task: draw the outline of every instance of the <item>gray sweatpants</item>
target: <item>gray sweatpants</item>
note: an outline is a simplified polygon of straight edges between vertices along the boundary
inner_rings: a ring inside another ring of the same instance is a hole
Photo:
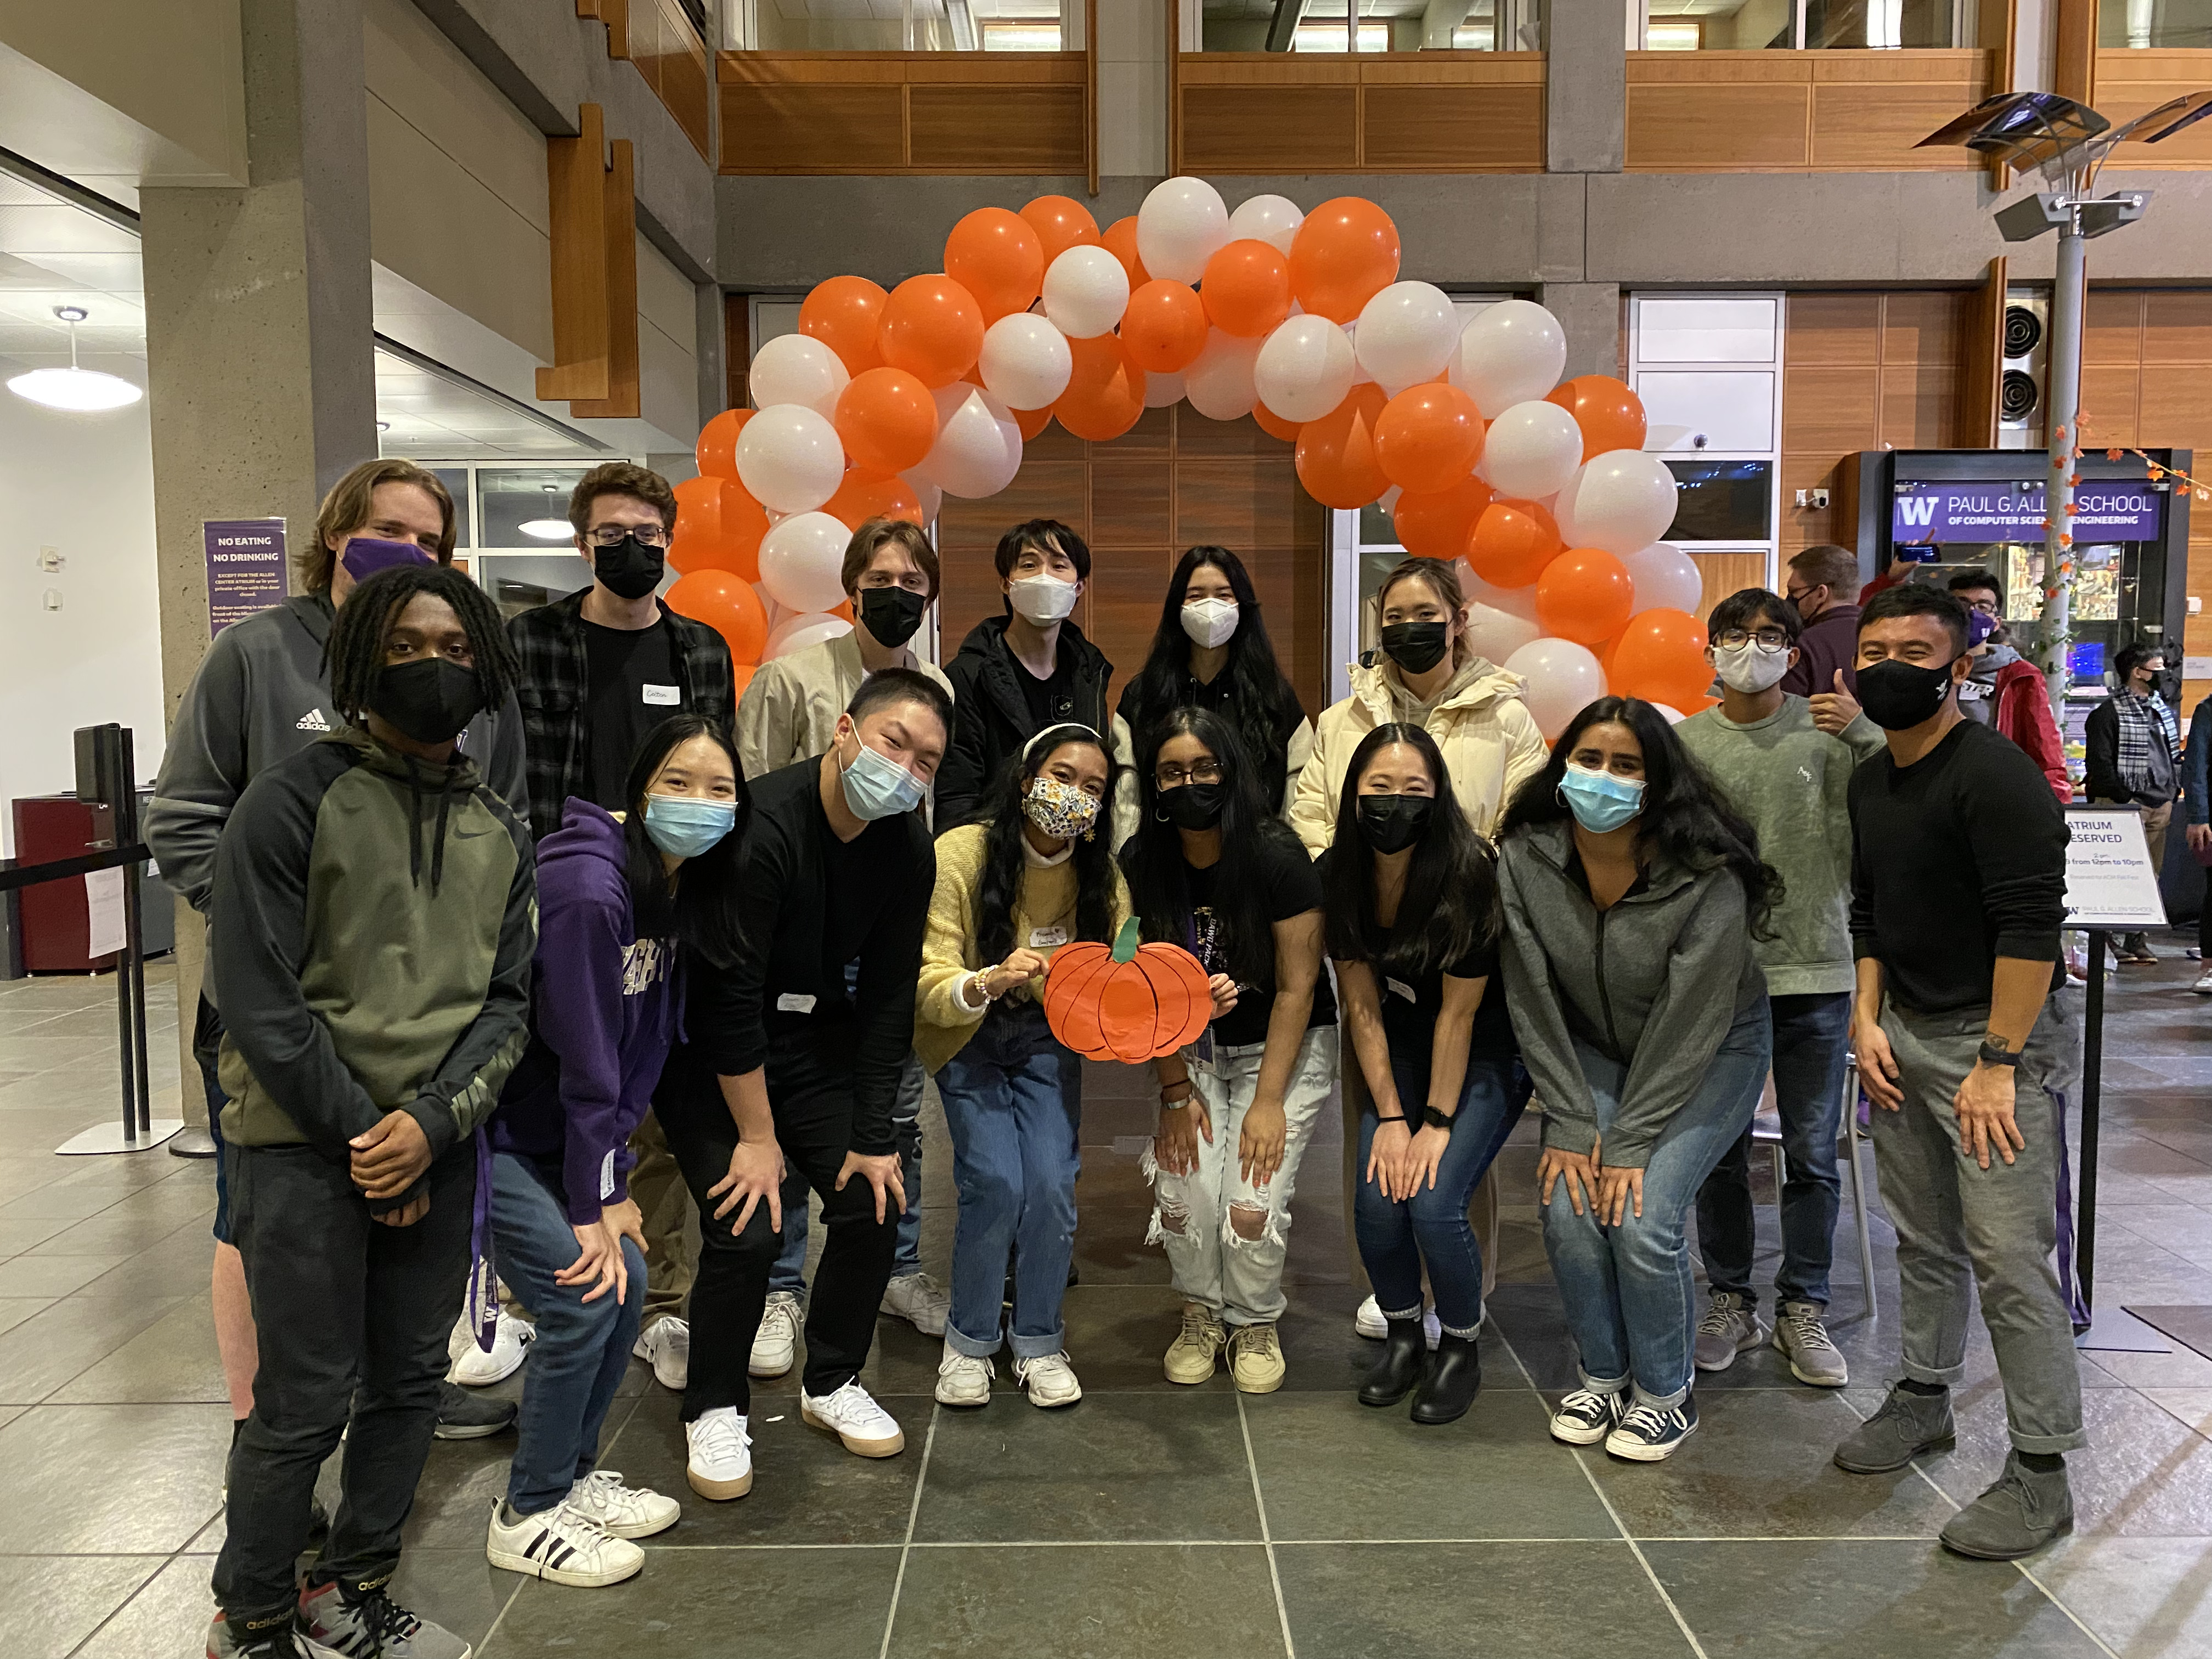
[[[1923,1016],[1887,1005],[1881,1020],[1899,1068],[1905,1103],[1898,1112],[1875,1107],[1870,1118],[1881,1194],[1898,1234],[1905,1374],[1920,1382],[1950,1385],[1962,1379],[1972,1285],[1977,1283],[2006,1399],[2010,1439],[2022,1453],[2060,1453],[2084,1445],[2078,1364],[2070,1320],[2052,1258],[2057,1231],[2054,1199],[2063,1124],[2060,1105],[2079,1035],[2056,998],[2045,1001],[2015,1079],[2015,1121],[2027,1145],[2008,1165],[1995,1155],[1984,1171],[1963,1144],[1952,1103],[1986,1031],[1986,1008]]]

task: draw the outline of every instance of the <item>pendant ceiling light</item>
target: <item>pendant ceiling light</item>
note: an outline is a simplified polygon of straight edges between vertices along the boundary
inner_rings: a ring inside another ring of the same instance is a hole
[[[567,519],[560,515],[555,498],[555,487],[550,484],[543,487],[546,499],[543,516],[522,522],[519,526],[522,533],[540,540],[555,541],[571,539],[574,532]]]
[[[55,315],[69,325],[71,361],[70,368],[33,370],[9,379],[7,386],[15,394],[46,407],[73,412],[98,412],[121,408],[138,401],[143,394],[140,387],[119,377],[78,367],[76,326],[88,315],[81,307],[55,307]]]

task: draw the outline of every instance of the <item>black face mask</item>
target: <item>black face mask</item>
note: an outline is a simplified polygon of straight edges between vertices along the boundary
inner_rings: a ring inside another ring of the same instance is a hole
[[[1405,672],[1417,675],[1428,672],[1443,660],[1449,647],[1448,625],[1442,622],[1412,622],[1383,626],[1379,635],[1381,647]]]
[[[594,546],[593,566],[595,576],[610,591],[623,599],[636,600],[653,592],[661,581],[665,571],[665,549],[646,545],[632,535],[611,547]]]
[[[1191,783],[1160,792],[1158,798],[1159,809],[1171,823],[1182,830],[1199,830],[1217,826],[1223,813],[1223,786],[1217,784]]]
[[[1357,823],[1363,838],[1376,853],[1388,854],[1401,852],[1422,838],[1430,823],[1435,803],[1431,797],[1406,794],[1363,795],[1358,798]]]
[[[1869,719],[1885,730],[1905,730],[1919,725],[1936,716],[1952,686],[1951,663],[1926,667],[1895,659],[1887,659],[1857,670],[1857,699]]]
[[[862,590],[857,608],[860,623],[876,641],[888,647],[902,647],[918,629],[929,603],[923,595],[895,586]]]
[[[420,743],[437,744],[452,740],[483,708],[483,698],[476,672],[441,657],[386,666],[380,672],[368,701],[368,708],[405,736]]]

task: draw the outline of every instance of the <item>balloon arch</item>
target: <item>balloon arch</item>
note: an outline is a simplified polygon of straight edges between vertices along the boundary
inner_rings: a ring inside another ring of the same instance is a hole
[[[1061,195],[969,213],[948,235],[942,272],[913,276],[890,291],[858,276],[830,277],[804,300],[798,332],[767,342],[750,366],[753,408],[716,416],[698,441],[699,477],[679,484],[672,607],[724,633],[744,684],[756,665],[843,631],[851,623],[839,575],[851,529],[876,514],[932,523],[945,496],[988,498],[1014,479],[1024,445],[1054,419],[1078,438],[1104,442],[1129,431],[1146,409],[1182,402],[1221,422],[1248,415],[1294,448],[1297,475],[1313,498],[1334,509],[1384,503],[1408,552],[1459,562],[1475,648],[1528,680],[1529,708],[1547,738],[1608,688],[1682,713],[1705,707],[1709,683],[1697,565],[1660,538],[1674,519],[1677,488],[1667,466],[1642,451],[1646,418],[1634,392],[1608,375],[1562,379],[1566,340],[1551,313],[1525,300],[1493,304],[1462,327],[1449,297],[1429,283],[1397,281],[1401,244],[1389,215],[1364,198],[1338,197],[1304,214],[1281,196],[1258,195],[1231,211],[1212,185],[1176,177],[1103,233],[1083,205]]]

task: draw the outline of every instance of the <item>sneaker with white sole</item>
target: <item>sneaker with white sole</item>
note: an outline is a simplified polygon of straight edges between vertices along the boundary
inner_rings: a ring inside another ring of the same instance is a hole
[[[487,1557],[492,1565],[562,1585],[580,1588],[604,1588],[635,1576],[643,1567],[646,1554],[637,1545],[614,1535],[567,1501],[534,1515],[510,1515],[507,1504],[494,1504],[487,1538]]]
[[[676,1524],[682,1512],[678,1502],[648,1488],[629,1488],[617,1471],[598,1469],[574,1484],[566,1505],[618,1539],[632,1540],[656,1534]]]
[[[768,1378],[783,1376],[792,1369],[802,1323],[802,1315],[797,1295],[787,1291],[769,1291],[759,1326],[753,1339],[747,1366],[750,1376]]]
[[[2197,994],[2212,996],[2212,969],[2207,969],[2193,983],[2191,988]]]
[[[933,1396],[939,1403],[951,1407],[972,1407],[988,1405],[995,1374],[994,1362],[989,1358],[969,1355],[955,1349],[948,1342],[943,1352]]]
[[[492,1347],[487,1352],[477,1345],[471,1330],[463,1350],[449,1368],[448,1381],[463,1387],[483,1388],[504,1380],[520,1368],[537,1334],[534,1325],[502,1310],[497,1316]]]
[[[1716,1291],[1711,1292],[1709,1308],[1697,1326],[1693,1340],[1693,1365],[1698,1371],[1717,1372],[1729,1368],[1739,1354],[1758,1346],[1768,1335],[1768,1328],[1749,1299],[1735,1292]]]
[[[1218,1357],[1227,1343],[1227,1332],[1218,1317],[1198,1304],[1185,1304],[1180,1331],[1164,1357],[1164,1372],[1169,1382],[1188,1385],[1203,1382],[1213,1376]]]
[[[1585,1387],[1567,1393],[1552,1416],[1548,1430],[1553,1438],[1573,1445],[1594,1444],[1605,1439],[1622,1420],[1627,1394],[1626,1382],[1619,1388],[1603,1390]]]
[[[298,1621],[309,1644],[316,1644],[352,1659],[471,1659],[472,1645],[452,1632],[401,1606],[388,1595],[386,1577],[370,1583],[332,1582],[304,1589],[298,1605]]]
[[[1637,1462],[1658,1462],[1669,1457],[1699,1425],[1693,1395],[1686,1394],[1680,1402],[1667,1407],[1640,1400],[1630,1406],[1619,1424],[1605,1438],[1605,1450],[1611,1455]]]
[[[1823,1305],[1809,1302],[1784,1302],[1772,1338],[1772,1346],[1787,1357],[1792,1374],[1801,1382],[1817,1387],[1843,1389],[1849,1382],[1849,1364],[1825,1329]]]
[[[1370,1293],[1361,1304],[1355,1316],[1355,1333],[1361,1337],[1379,1341],[1388,1338],[1388,1322],[1381,1310],[1376,1297]],[[1426,1348],[1434,1352],[1441,1341],[1442,1331],[1439,1317],[1432,1308],[1425,1312],[1423,1324]]]
[[[1012,1376],[1017,1386],[1025,1387],[1030,1404],[1048,1409],[1071,1405],[1082,1399],[1082,1390],[1065,1352],[1055,1354],[1015,1359]]]
[[[874,1458],[890,1457],[903,1450],[903,1431],[855,1379],[848,1382],[827,1396],[817,1397],[800,1389],[800,1417],[806,1425],[836,1435],[848,1450],[858,1455]]]
[[[301,1633],[289,1613],[255,1632],[232,1625],[220,1610],[210,1623],[205,1645],[206,1659],[344,1659],[344,1656],[312,1641]]]
[[[879,1306],[879,1312],[907,1321],[924,1335],[942,1338],[949,1313],[950,1296],[928,1273],[918,1272],[890,1279]]]
[[[659,1385],[679,1393],[687,1388],[690,1335],[688,1321],[671,1315],[659,1319],[641,1332],[633,1346],[634,1356],[648,1362]]]
[[[1231,1372],[1236,1387],[1241,1392],[1264,1394],[1278,1390],[1287,1374],[1277,1328],[1273,1321],[1238,1326],[1230,1334],[1228,1345]]]
[[[689,1450],[686,1472],[687,1483],[702,1497],[717,1502],[741,1498],[750,1490],[752,1476],[747,1418],[731,1407],[711,1408],[685,1425]]]

